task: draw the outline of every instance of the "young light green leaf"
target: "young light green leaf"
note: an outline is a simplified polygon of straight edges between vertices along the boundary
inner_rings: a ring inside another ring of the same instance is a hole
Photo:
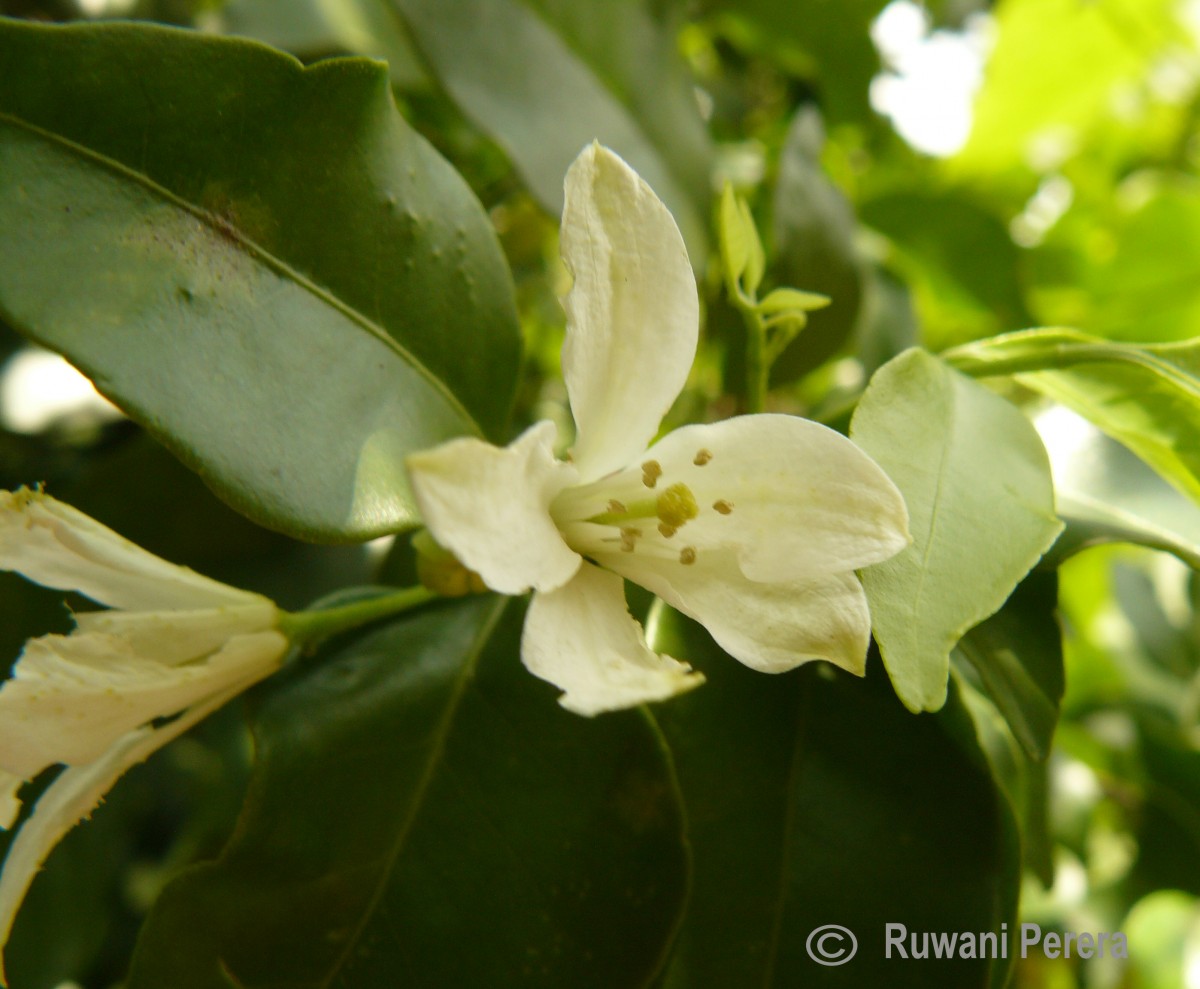
[[[774,290],[759,302],[757,307],[760,312],[768,315],[791,311],[805,313],[829,306],[832,300],[828,296],[785,287]]]
[[[737,204],[743,235],[748,245],[748,255],[742,279],[745,290],[751,297],[755,295],[764,275],[766,262],[764,249],[749,205],[744,198],[738,197]]]
[[[140,25],[41,26],[0,21],[0,315],[37,340],[63,353],[236,507],[262,523],[308,539],[361,539],[410,526],[416,520],[401,461],[406,453],[482,427],[502,437],[520,349],[511,279],[488,220],[462,180],[396,113],[383,66],[362,60],[328,61],[306,70],[293,59],[256,44]]]
[[[688,867],[681,806],[667,753],[653,725],[641,711],[584,720],[557,707],[553,690],[530,676],[516,660],[521,610],[494,597],[476,595],[330,644],[317,658],[296,665],[262,692],[252,718],[258,758],[238,829],[219,859],[183,873],[165,889],[145,925],[131,971],[130,989],[215,989],[227,986],[320,986],[338,989],[403,986],[632,986],[648,984],[659,967],[682,910]]]
[[[1101,340],[1073,330],[1042,329],[1010,334],[960,347],[946,355],[951,364],[974,376],[1013,374],[1022,384],[1076,411],[1109,435],[1123,443],[1194,500],[1200,501],[1200,338],[1177,343],[1142,346]]]
[[[718,240],[726,284],[731,293],[736,292],[750,259],[750,246],[747,239],[738,198],[731,184],[727,182],[723,188],[718,207]]]
[[[1045,451],[1031,423],[1013,405],[922,351],[913,349],[897,357],[874,375],[853,417],[850,436],[879,463],[903,492],[908,506],[913,545],[890,560],[866,569],[862,575],[870,606],[876,640],[899,697],[911,710],[936,710],[945,700],[950,651],[967,630],[997,611],[1063,528],[1054,511],[1053,487]]]

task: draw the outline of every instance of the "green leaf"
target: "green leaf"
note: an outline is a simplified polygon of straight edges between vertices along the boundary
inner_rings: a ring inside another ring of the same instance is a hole
[[[269,0],[231,0],[212,16],[221,33],[249,37],[307,59],[342,53],[379,57],[388,62],[389,75],[395,87],[406,90],[427,88],[429,80],[396,14],[380,0]]]
[[[695,100],[692,81],[676,47],[674,15],[658,11],[644,0],[608,0],[604,4],[565,0],[390,0],[404,16],[417,45],[441,83],[469,117],[503,146],[537,198],[554,215],[562,213],[563,177],[571,161],[594,139],[613,149],[632,165],[669,207],[685,238],[694,265],[702,266],[706,252],[711,146]]]
[[[844,346],[857,324],[863,297],[863,263],[854,240],[858,228],[850,203],[825,175],[819,162],[824,136],[820,115],[813,109],[799,111],[791,123],[781,157],[773,207],[774,281],[825,295],[833,301],[829,308],[809,315],[805,332],[785,350],[772,367],[772,382],[783,383],[796,379],[824,362]]]
[[[901,699],[912,710],[935,710],[944,702],[950,651],[967,630],[997,611],[1063,528],[1054,511],[1053,487],[1045,451],[1032,425],[1013,405],[923,351],[913,349],[894,359],[874,375],[853,417],[850,436],[887,471],[906,498],[913,544],[896,556],[863,572],[875,633],[886,666]]]
[[[1194,569],[1200,570],[1200,506],[1172,487],[1130,451],[1099,431],[1089,423],[1063,407],[1055,407],[1035,420],[1050,457],[1055,481],[1057,510],[1067,527],[1049,554],[1058,562],[1094,544],[1114,542],[1127,542],[1170,552]]]
[[[626,986],[646,984],[658,967],[679,917],[688,878],[681,811],[668,757],[650,720],[639,711],[587,721],[556,706],[552,689],[529,676],[517,659],[521,611],[487,595],[418,613],[332,646],[265,686],[253,718],[258,757],[239,828],[220,860],[185,872],[164,891],[143,932],[130,979],[130,989],[213,989],[230,986],[319,986],[368,989],[400,986]]]
[[[886,235],[896,249],[895,265],[914,289],[922,316],[923,339],[934,349],[1033,322],[1024,301],[1023,258],[1003,219],[967,191],[954,189],[913,189],[880,194],[860,205],[861,222]]]
[[[832,300],[827,296],[790,288],[778,288],[769,293],[756,307],[762,314],[774,314],[791,311],[801,314],[823,308],[829,305]]]
[[[983,691],[1003,715],[1014,735],[1030,758],[1040,760],[1047,758],[1058,720],[1064,685],[1062,637],[1057,617],[1057,573],[1035,571],[1026,578],[997,613],[966,633],[956,648],[955,659],[969,664],[981,682]]]
[[[720,198],[718,208],[718,240],[726,282],[731,292],[735,292],[749,263],[751,248],[744,223],[740,200],[731,184],[727,182]]]
[[[414,524],[415,515],[401,461],[407,452],[474,429],[469,413],[502,437],[519,350],[511,281],[487,219],[460,178],[397,116],[382,65],[358,60],[330,61],[306,70],[289,57],[250,43],[134,24],[56,28],[0,21],[0,292],[0,314],[39,341],[65,354],[236,507],[267,525],[312,539],[362,539]]]
[[[962,347],[946,355],[953,365],[975,376],[1011,374],[1022,384],[1067,406],[1131,449],[1159,473],[1195,500],[1200,501],[1200,337],[1179,343],[1142,346],[1100,340],[1072,330],[1046,329],[1015,333]]]
[[[706,686],[655,710],[674,755],[688,814],[695,873],[691,897],[663,988],[839,986],[928,987],[931,965],[884,957],[885,923],[904,923],[910,931],[996,931],[1014,919],[1020,874],[1018,843],[1009,806],[995,787],[956,693],[937,716],[915,717],[900,706],[875,661],[865,682],[817,664],[777,677],[750,671],[722,652],[699,626],[664,608],[650,623],[655,648],[686,658],[708,677]],[[841,924],[856,934],[859,954],[843,967],[824,969],[804,952],[809,931],[826,924]],[[937,961],[936,984],[967,988],[1003,985],[1005,961]]]

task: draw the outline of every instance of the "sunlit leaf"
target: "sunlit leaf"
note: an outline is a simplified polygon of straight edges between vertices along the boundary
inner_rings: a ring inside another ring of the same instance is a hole
[[[1063,528],[1055,514],[1049,466],[1043,446],[1029,421],[1011,404],[922,351],[911,350],[891,362],[874,375],[852,419],[851,437],[886,470],[906,498],[913,544],[898,555],[863,572],[876,639],[899,696],[912,710],[936,710],[944,700],[950,650],[968,629],[995,613]]]
[[[947,355],[952,364],[976,376],[1011,374],[1022,384],[1067,406],[1131,449],[1167,479],[1195,500],[1200,500],[1200,338],[1175,344],[1139,346],[1102,341],[1071,330],[1048,329],[1015,333],[962,347]]]

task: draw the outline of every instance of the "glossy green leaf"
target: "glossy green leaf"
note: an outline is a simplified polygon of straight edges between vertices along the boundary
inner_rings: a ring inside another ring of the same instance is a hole
[[[53,28],[1,22],[0,32],[0,218],[0,312],[20,329],[65,354],[239,509],[268,525],[311,538],[359,539],[411,525],[415,517],[401,461],[406,452],[473,429],[472,414],[495,436],[503,434],[519,349],[510,278],[485,215],[458,176],[396,115],[382,66],[360,60],[330,61],[306,70],[292,59],[258,45],[137,25]]]
[[[923,351],[913,349],[896,358],[874,375],[853,417],[850,436],[881,465],[905,495],[913,544],[896,556],[863,572],[876,639],[899,696],[911,710],[935,710],[944,702],[950,651],[968,629],[997,611],[1063,528],[1055,513],[1050,470],[1045,451],[1031,423],[1013,405]]]
[[[774,200],[772,235],[775,283],[826,295],[832,300],[828,308],[810,314],[804,331],[782,354],[772,367],[772,382],[791,381],[824,362],[845,344],[856,326],[862,302],[864,267],[854,240],[858,228],[850,203],[821,170],[820,156],[825,137],[819,115],[810,108],[795,114],[782,150]]]
[[[709,198],[710,143],[695,101],[692,82],[676,47],[674,15],[644,0],[610,0],[602,4],[553,0],[388,0],[404,15],[416,43],[440,82],[469,117],[503,146],[539,201],[556,216],[562,211],[563,177],[570,162],[594,139],[612,148],[633,166],[669,207],[685,238],[695,266],[704,264]]]
[[[1141,346],[1103,341],[1072,330],[1046,329],[1016,333],[956,349],[947,357],[954,365],[976,376],[1014,374],[1020,383],[1067,406],[1134,451],[1154,469],[1195,500],[1200,501],[1200,337],[1180,343]]]
[[[995,705],[1030,758],[1040,760],[1048,755],[1058,719],[1064,684],[1062,638],[1057,616],[1057,577],[1055,572],[1034,572],[1027,577],[997,613],[966,633],[956,647],[955,658],[970,664],[980,681],[983,691]]]
[[[383,58],[387,63],[393,85],[401,89],[425,88],[430,83],[397,16],[380,0],[230,0],[214,14],[215,26],[223,33],[248,37],[285,50],[306,59],[334,54],[359,54]]]
[[[650,624],[656,648],[688,659],[709,678],[704,687],[655,710],[671,745],[689,815],[695,876],[687,913],[663,984],[666,989],[721,987],[926,987],[934,983],[966,989],[1003,986],[1004,960],[947,961],[907,963],[884,955],[885,924],[902,923],[911,931],[997,931],[1015,918],[1020,853],[1010,810],[992,780],[956,693],[938,716],[913,716],[899,704],[874,659],[866,682],[816,664],[776,677],[750,671],[722,652],[699,626],[664,608]],[[805,953],[809,932],[825,924],[840,924],[856,934],[858,955],[841,967],[822,968]]]
[[[220,860],[186,872],[167,888],[147,922],[133,967],[130,989],[214,989],[231,985],[390,989],[397,986],[643,986],[658,968],[681,912],[688,872],[681,811],[668,757],[651,722],[639,711],[589,720],[566,713],[553,702],[554,690],[527,674],[517,658],[521,610],[489,596],[469,599],[410,616],[330,647],[265,686],[253,718],[258,758],[239,828]]]

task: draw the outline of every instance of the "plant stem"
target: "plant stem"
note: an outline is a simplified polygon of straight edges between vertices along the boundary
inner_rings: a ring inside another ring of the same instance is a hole
[[[401,613],[433,600],[439,595],[422,586],[416,586],[345,605],[327,609],[283,614],[278,627],[294,644],[303,646],[382,618]]]

